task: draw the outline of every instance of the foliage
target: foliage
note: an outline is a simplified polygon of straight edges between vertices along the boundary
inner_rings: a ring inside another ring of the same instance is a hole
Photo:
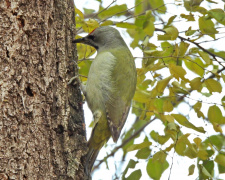
[[[160,179],[164,171],[170,169],[169,177],[173,166],[173,159],[175,155],[193,160],[192,164],[186,166],[187,172],[186,176],[197,175],[199,179],[211,179],[217,177],[221,174],[225,173],[225,139],[223,129],[225,122],[224,112],[225,102],[224,90],[225,74],[225,51],[216,49],[212,46],[206,49],[208,42],[215,43],[220,39],[225,37],[220,35],[224,33],[225,17],[224,11],[221,7],[221,2],[209,0],[193,0],[175,1],[167,5],[165,0],[135,0],[135,7],[128,9],[127,4],[116,4],[114,0],[109,6],[103,7],[101,0],[98,0],[99,4],[99,10],[89,9],[84,9],[84,15],[80,10],[76,9],[76,20],[78,32],[91,32],[95,27],[110,25],[126,29],[132,40],[130,47],[134,49],[137,48],[142,51],[144,57],[136,57],[136,62],[141,64],[141,67],[137,69],[138,76],[137,87],[133,102],[132,112],[138,117],[131,129],[125,132],[122,136],[122,144],[118,147],[102,161],[98,165],[106,161],[108,157],[113,156],[118,149],[122,148],[124,157],[131,151],[136,151],[136,155],[128,164],[120,178],[125,179],[141,179],[143,169],[139,169],[135,168],[142,158],[147,161],[146,168],[147,174],[153,179]],[[90,47],[82,45],[78,45],[79,64],[82,81],[86,81],[85,77],[87,76],[91,61],[90,56],[94,54],[95,50]],[[156,126],[151,132],[145,132],[143,142],[134,143],[139,132],[144,132],[144,130],[152,121],[160,121],[162,125],[159,130]],[[170,12],[180,8],[183,9],[182,13]],[[188,105],[189,109],[185,109],[184,103]],[[207,101],[208,98],[216,101]],[[131,173],[127,174],[129,168]],[[211,8],[212,5],[217,8]],[[157,41],[151,40],[157,38]]]

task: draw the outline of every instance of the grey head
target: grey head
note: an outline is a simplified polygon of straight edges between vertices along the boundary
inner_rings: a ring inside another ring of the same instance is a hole
[[[122,45],[123,47],[124,45],[127,47],[125,43],[118,30],[112,27],[107,26],[103,26],[95,29],[85,37],[79,39],[73,40],[73,43],[81,43],[86,44],[92,46],[99,51],[107,48],[111,48],[118,47]]]

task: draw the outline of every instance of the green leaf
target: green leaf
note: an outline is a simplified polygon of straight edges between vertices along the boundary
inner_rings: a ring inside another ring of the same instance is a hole
[[[209,15],[214,18],[220,23],[224,25],[225,25],[225,15],[224,10],[220,9],[212,9],[208,11]]]
[[[205,176],[212,178],[211,174],[208,172],[204,166],[202,166],[202,171]]]
[[[154,22],[152,21],[146,21],[143,26],[143,29],[146,34],[150,36],[154,36],[153,35],[155,29]]]
[[[199,27],[202,33],[205,34],[209,35],[210,36],[215,39],[215,34],[219,32],[215,29],[214,24],[212,20],[205,17],[200,17],[199,20]]]
[[[202,103],[201,102],[197,102],[193,107],[195,111],[197,114],[198,118],[202,117],[204,120],[205,116],[204,115],[200,110],[202,106]]]
[[[125,176],[129,168],[131,168],[131,169],[135,168],[135,167],[138,162],[133,160],[134,159],[130,159],[129,163],[128,164],[123,173],[122,178],[124,180],[125,178]]]
[[[151,131],[150,135],[154,141],[158,142],[160,144],[164,144],[169,140],[170,136],[168,135],[166,135],[162,136],[164,135],[159,135],[157,131],[156,133],[153,129],[153,131]]]
[[[214,92],[218,92],[221,93],[222,92],[222,88],[221,84],[217,81],[213,79],[208,79],[204,81],[204,83],[209,91],[210,91],[210,93]]]
[[[187,118],[180,114],[171,114],[175,119],[178,123],[188,128],[190,128],[199,132],[204,133],[205,133],[205,131],[203,127],[197,127],[195,126],[187,120]]]
[[[144,4],[142,0],[135,0],[135,5],[134,14],[137,15],[141,14],[144,10]]]
[[[190,144],[189,140],[186,138],[191,134],[187,134],[180,136],[176,143],[175,149],[177,153],[178,154],[182,156],[186,155],[185,154],[185,151],[187,147],[187,144]]]
[[[217,150],[220,151],[223,146],[225,142],[224,137],[220,135],[213,135],[209,137],[209,138],[204,141],[204,144],[206,145],[205,149],[206,148],[208,147],[208,143],[209,144],[216,146]]]
[[[147,172],[150,177],[155,180],[159,180],[163,172],[169,167],[169,163],[166,161],[162,163],[158,160],[153,160],[152,158],[150,159],[149,159],[148,163],[146,169],[147,167]]]
[[[215,123],[221,124],[225,124],[225,121],[222,115],[222,113],[219,107],[215,105],[211,106],[210,105],[208,112],[208,118],[210,122]]]
[[[151,150],[147,147],[145,148],[143,148],[139,150],[138,151],[135,156],[139,159],[146,159],[150,156]]]
[[[145,141],[139,144],[134,144],[128,147],[127,150],[128,151],[132,151],[140,149],[151,146],[152,144],[152,143],[148,141]]]
[[[127,180],[139,180],[141,178],[142,174],[140,169],[134,171],[126,178],[123,179]]]
[[[224,174],[225,172],[225,166],[223,166],[219,164],[218,165],[218,169],[220,174]]]
[[[193,59],[190,57],[186,57],[184,61],[187,68],[201,77],[203,77],[204,73],[204,65],[200,58]]]
[[[169,27],[164,29],[165,32],[167,32],[163,35],[158,35],[158,40],[175,40],[178,36],[179,33],[176,27],[172,26]]]
[[[173,15],[175,16],[171,16],[168,21],[167,24],[167,26],[171,25],[171,24],[177,16],[178,15]]]
[[[190,26],[187,31],[185,33],[186,36],[190,36],[194,34],[196,31],[197,30],[192,30]]]
[[[193,147],[195,146],[191,146],[189,143],[189,145],[186,149],[184,153],[184,155],[190,158],[191,159],[193,159],[197,157],[197,150]]]
[[[207,159],[208,160],[203,160],[203,164],[202,164],[204,167],[210,174],[211,175],[213,176],[214,172],[214,161]]]
[[[131,24],[126,22],[119,22],[115,24],[117,25],[115,26],[122,28],[132,29],[136,28],[136,25]]]
[[[180,15],[181,17],[186,19],[188,21],[195,21],[194,15],[190,13],[189,15],[182,14]]]
[[[195,174],[194,173],[195,165],[193,163],[190,167],[189,165],[189,172],[188,176]]]
[[[93,9],[82,8],[84,9],[84,14],[86,15],[94,13],[96,11]]]
[[[154,100],[154,106],[156,109],[155,108],[156,112],[159,111],[157,112],[163,113],[163,99],[158,98]]]
[[[104,21],[101,25],[102,26],[106,26],[113,25],[113,21],[109,20]]]
[[[187,51],[190,44],[182,41],[179,46],[179,51],[178,56],[184,56],[186,52]]]
[[[127,10],[127,6],[126,4],[122,4],[120,5],[116,5],[112,6],[104,11],[103,11],[100,13],[98,15],[99,18],[104,19],[111,16],[115,16],[117,13],[117,16],[122,15],[126,12],[123,12]],[[122,12],[124,13],[121,13]]]
[[[218,154],[215,159],[215,163],[216,162],[221,165],[225,167],[225,155],[223,154]]]
[[[199,51],[198,53],[205,62],[206,64],[210,64],[211,62],[209,55],[209,54],[202,51]]]
[[[152,12],[153,11],[149,10],[145,12],[145,22],[144,20],[143,26],[142,28],[145,33],[150,36],[154,36],[153,35],[155,28],[154,24],[155,18],[152,14]]]
[[[165,14],[166,10],[166,6],[164,6],[164,0],[150,0],[148,1],[150,4],[151,9],[157,9],[155,10],[159,13],[161,13]]]
[[[225,74],[222,73],[221,76],[225,84]],[[224,95],[224,97],[225,97],[225,96]],[[225,101],[225,100],[224,99],[224,101]]]

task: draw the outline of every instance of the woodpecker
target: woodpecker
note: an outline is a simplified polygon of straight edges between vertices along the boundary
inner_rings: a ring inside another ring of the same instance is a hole
[[[97,28],[83,38],[73,40],[73,43],[83,43],[92,46],[97,50],[97,54],[90,68],[87,81],[86,86],[82,86],[82,90],[85,96],[88,105],[93,114],[94,124],[90,138],[88,142],[88,152],[86,156],[85,172],[90,174],[94,163],[100,150],[105,143],[112,137],[113,141],[117,142],[128,115],[132,99],[134,95],[136,87],[137,75],[134,59],[128,47],[117,29],[107,26],[103,26]]]

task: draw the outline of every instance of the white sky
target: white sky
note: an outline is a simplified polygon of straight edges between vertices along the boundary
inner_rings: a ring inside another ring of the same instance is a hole
[[[101,170],[95,171],[93,175],[93,180],[108,180],[113,178],[115,171],[115,164],[117,167],[117,171],[120,178],[122,173],[130,159],[136,160],[135,155],[137,151],[134,151],[128,154],[123,166],[121,170],[119,165],[121,164],[120,160],[122,155],[122,150],[120,150],[115,154],[114,158],[109,158],[108,163],[110,171],[107,169],[104,163],[100,166]],[[193,161],[186,157],[182,157],[174,154],[173,162],[173,166],[171,172],[170,179],[173,180],[191,180],[198,178],[198,172],[196,168],[194,175],[188,177],[188,168],[192,163],[196,164],[197,158]],[[210,134],[213,132],[215,134],[210,125],[205,125],[206,123],[202,120],[197,118],[196,114],[189,106],[185,105],[179,106],[179,107],[177,112],[181,112],[185,115],[189,114],[191,118],[191,122],[196,125],[196,119],[197,121],[197,126],[203,126],[206,131]],[[159,132],[163,132],[164,127],[160,121],[155,121],[145,129],[145,132],[141,134],[141,136],[135,140],[135,143],[141,143],[146,135],[147,133],[149,138],[149,132],[155,129]],[[75,5],[79,10],[83,11],[83,7],[93,9],[98,9],[99,3],[93,0],[82,0],[78,1],[75,1]],[[192,92],[192,97],[195,99],[200,99],[204,102],[211,102],[221,104],[221,96],[217,93],[211,97],[199,96],[199,93]],[[85,113],[85,120],[87,128],[87,138],[91,137],[90,136],[91,130],[88,126],[92,120],[92,114],[85,103],[84,107]],[[110,138],[107,144],[108,147],[102,149],[97,159],[100,160],[104,158],[110,151],[112,149],[116,146]],[[168,9],[171,15],[164,16],[165,21],[171,16],[178,14],[185,13],[185,9],[181,7],[177,8],[177,7],[171,4]],[[175,24],[176,27],[181,31],[187,30],[189,26],[192,26],[192,29],[198,29],[197,23],[188,23],[182,24],[184,21],[184,19],[177,19],[182,21]],[[139,160],[141,163],[136,164],[136,169],[142,169],[142,176],[141,180],[150,179],[145,169],[147,164],[147,160]],[[206,48],[212,47],[220,50],[224,50],[224,39],[215,42],[205,43],[202,45]],[[131,39],[124,29],[120,28],[117,28],[128,45],[131,43]],[[130,125],[134,122],[135,116],[130,113],[128,117],[127,122],[124,127],[123,131],[130,128]],[[134,0],[130,1],[124,0],[117,0],[117,4],[121,4],[126,3],[129,9],[134,6]],[[134,49],[130,49],[134,57],[142,57],[142,52],[138,48]],[[170,166],[163,174],[161,180],[168,179],[170,172]],[[218,0],[213,0],[220,3],[219,6],[212,4],[212,8],[224,7],[224,2]],[[182,131],[188,133],[192,133],[197,134],[196,132],[182,126]],[[158,46],[160,42],[157,41],[157,36],[154,36],[150,41]],[[202,112],[206,113],[208,109],[209,105],[204,103],[203,104]],[[169,164],[171,165],[173,153],[172,149],[168,159]],[[141,67],[141,59],[136,59],[136,66]],[[105,0],[103,5],[105,7],[113,1],[107,1]],[[193,105],[197,102],[193,100],[189,100],[189,104]],[[163,0],[167,3],[174,3],[174,0]],[[207,134],[204,135],[200,134],[201,139],[209,135]],[[217,178],[225,179],[225,175],[221,175]],[[189,139],[192,139],[197,136],[191,135]],[[122,142],[119,140],[117,144],[118,145]],[[222,94],[225,94],[224,88]],[[207,38],[208,41],[213,39]],[[206,5],[206,3],[200,5]],[[157,143],[153,144],[157,146]],[[161,131],[157,129],[162,129]],[[214,172],[217,174],[219,172]],[[156,150],[159,148],[155,148]]]

